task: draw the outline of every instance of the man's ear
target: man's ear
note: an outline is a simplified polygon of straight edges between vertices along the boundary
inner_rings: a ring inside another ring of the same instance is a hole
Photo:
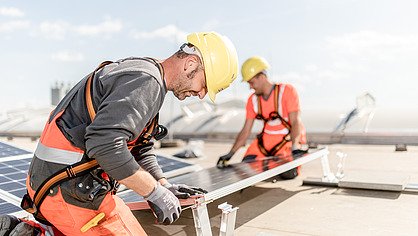
[[[184,71],[189,70],[187,69],[192,70],[193,70],[197,67],[199,62],[197,56],[193,55],[189,55],[188,57],[187,55],[184,66]]]

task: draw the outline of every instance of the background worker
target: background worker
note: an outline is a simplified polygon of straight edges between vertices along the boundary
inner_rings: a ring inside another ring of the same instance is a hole
[[[50,223],[65,235],[142,235],[146,234],[130,210],[118,196],[114,195],[119,182],[145,198],[161,224],[169,224],[178,219],[181,211],[178,197],[186,198],[193,194],[205,192],[204,190],[183,185],[170,184],[165,178],[154,154],[151,153],[153,137],[160,138],[165,129],[158,125],[158,113],[163,103],[167,91],[172,91],[179,101],[191,96],[197,96],[202,100],[208,92],[210,100],[214,101],[216,93],[228,87],[236,77],[238,72],[237,56],[235,48],[228,38],[214,32],[188,34],[187,41],[176,53],[164,60],[157,60],[150,58],[127,58],[113,63],[109,62],[102,63],[94,72],[83,79],[66,95],[51,114],[42,134],[29,169],[27,184],[28,193],[22,201],[22,207],[33,213],[39,221]],[[100,215],[104,212],[104,217],[97,226],[90,228],[83,234],[79,230],[90,220]],[[44,198],[38,197],[45,193]],[[97,161],[97,166],[92,165]]]
[[[250,58],[243,63],[241,70],[243,81],[248,82],[250,86],[254,91],[248,99],[246,107],[246,119],[243,127],[239,133],[229,153],[220,157],[217,164],[220,168],[225,167],[230,159],[239,148],[245,145],[248,138],[251,132],[255,119],[260,119],[264,121],[263,129],[261,132],[248,148],[242,161],[265,159],[267,157],[275,157],[287,161],[292,161],[292,154],[295,156],[304,153],[301,149],[301,143],[305,143],[305,131],[300,116],[300,108],[298,95],[294,87],[289,84],[280,83],[274,84],[268,80],[267,71],[269,65],[265,59],[257,56]],[[280,175],[283,179],[290,179],[295,178],[298,174],[297,167]],[[275,162],[271,162],[267,168],[271,168],[275,167]]]

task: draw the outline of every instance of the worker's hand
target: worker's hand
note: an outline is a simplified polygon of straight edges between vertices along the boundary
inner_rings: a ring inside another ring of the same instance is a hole
[[[168,183],[163,186],[165,187],[173,193],[177,198],[182,199],[186,199],[190,197],[192,195],[203,194],[207,193],[207,191],[201,188],[193,187],[188,186],[184,184],[172,184]]]
[[[217,163],[217,167],[221,169],[227,167],[228,165],[227,161],[228,162],[231,159],[234,154],[234,152],[230,152],[227,154],[223,155],[219,158]]]
[[[178,199],[171,191],[164,187],[158,182],[157,185],[154,189],[149,196],[145,197],[145,200],[147,200],[150,207],[154,214],[157,218],[159,223],[163,223],[163,224],[167,225],[172,223],[178,219],[181,212],[181,208],[180,203]]]
[[[301,157],[308,152],[307,150],[297,149],[293,150],[292,151],[292,155],[294,159],[300,158]]]

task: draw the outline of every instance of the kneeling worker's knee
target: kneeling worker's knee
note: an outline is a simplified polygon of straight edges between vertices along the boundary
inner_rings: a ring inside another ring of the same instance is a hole
[[[293,169],[287,171],[279,175],[282,179],[288,180],[289,179],[293,179],[297,177],[298,176],[298,172],[297,168],[293,168]]]

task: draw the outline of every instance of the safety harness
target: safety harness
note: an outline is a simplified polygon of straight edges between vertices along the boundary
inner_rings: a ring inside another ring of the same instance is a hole
[[[89,159],[85,153],[83,160],[74,164],[68,166],[58,171],[45,180],[44,180],[35,193],[33,200],[32,200],[27,192],[23,197],[21,203],[21,208],[34,215],[33,216],[40,222],[49,225],[50,224],[39,211],[41,205],[51,189],[60,184],[76,177],[82,176],[100,167],[96,159]],[[140,149],[143,147],[152,146],[152,142],[150,142],[152,138],[159,140],[166,136],[168,130],[163,126],[158,124],[158,119],[159,115],[157,114],[146,126],[137,139],[128,143],[128,149],[132,152]],[[92,81],[96,72],[105,66],[112,63],[111,61],[104,61],[89,76],[86,83],[85,94],[86,105],[89,115],[90,120],[93,121],[96,114],[96,112],[93,105],[91,93],[91,87]],[[151,61],[158,66],[163,78],[163,71],[161,65],[150,58],[145,58],[145,60]],[[117,190],[118,184],[117,182],[113,180],[111,193],[115,194]],[[108,181],[112,181],[112,180],[103,170],[102,177]],[[136,155],[133,156],[137,159]]]
[[[264,121],[264,123],[262,131],[257,135],[258,145],[259,148],[262,153],[266,156],[274,156],[287,142],[291,141],[290,132],[291,134],[291,127],[290,123],[283,118],[278,112],[279,105],[279,101],[278,101],[280,89],[280,85],[276,84],[274,90],[274,111],[270,113],[268,118],[267,116],[267,118],[262,115],[261,96],[261,95],[257,96],[257,100],[258,108],[256,119],[259,119]],[[263,137],[266,126],[268,122],[276,119],[280,119],[281,122],[285,127],[288,131],[286,135],[283,136],[282,140],[269,150],[266,149],[264,145]]]

